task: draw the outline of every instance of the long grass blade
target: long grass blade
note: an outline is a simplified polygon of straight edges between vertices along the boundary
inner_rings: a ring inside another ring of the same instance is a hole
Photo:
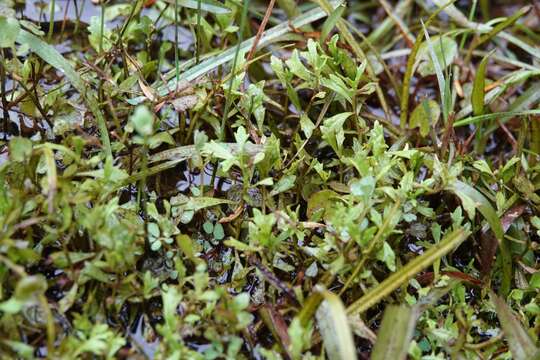
[[[436,261],[456,248],[470,235],[470,231],[463,228],[460,228],[446,235],[445,238],[421,255],[417,257],[406,265],[401,269],[391,275],[378,285],[370,290],[363,296],[358,299],[349,306],[347,310],[348,314],[362,313],[369,309],[391,293],[415,275],[432,264]]]

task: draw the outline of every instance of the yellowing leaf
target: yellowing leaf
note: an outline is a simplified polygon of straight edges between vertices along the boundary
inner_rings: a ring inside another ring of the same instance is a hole
[[[323,291],[322,293],[324,300],[319,307],[316,313],[317,322],[324,344],[328,359],[333,360],[352,360],[356,359],[356,351],[351,330],[349,325],[345,308],[340,298],[336,295],[328,291]]]

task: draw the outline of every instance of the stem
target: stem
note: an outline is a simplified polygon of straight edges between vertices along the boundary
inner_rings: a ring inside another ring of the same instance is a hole
[[[55,7],[55,0],[52,0],[50,4],[49,22],[48,41],[50,41],[52,37],[54,25]]]
[[[198,0],[197,9],[197,21],[195,33],[196,37],[196,64],[199,64],[200,58],[200,31],[201,11],[201,0]]]
[[[245,26],[247,15],[248,6],[250,1],[246,0],[243,5],[241,18],[240,25],[238,42],[234,56],[228,90],[226,96],[226,102],[222,118],[220,129],[219,139],[221,142],[224,138],[225,126],[231,104],[231,96],[232,88],[235,76],[235,71],[237,63],[238,57],[243,39],[243,30]]]
[[[178,25],[178,0],[175,0],[175,10],[174,8],[175,14],[174,18],[175,24],[175,47],[174,51],[175,63],[175,74],[176,84],[175,88],[178,88],[179,80],[179,61],[178,46],[179,42]]]
[[[3,111],[3,131],[4,139],[7,140],[8,136],[9,114],[8,107],[8,103],[6,97],[6,79],[5,58],[4,49],[0,49],[0,83],[1,89],[0,87],[2,105]]]
[[[103,50],[103,45],[104,31],[104,27],[105,9],[104,0],[102,0],[101,3],[101,8],[100,27],[100,35],[99,52],[101,53]]]

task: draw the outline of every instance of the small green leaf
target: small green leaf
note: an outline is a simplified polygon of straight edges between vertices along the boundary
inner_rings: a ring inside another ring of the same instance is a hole
[[[153,134],[154,115],[147,107],[143,105],[138,105],[130,119],[136,131],[142,136],[149,136]]]
[[[477,70],[475,79],[474,79],[471,99],[473,111],[473,114],[476,116],[483,115],[484,111],[484,106],[485,90],[484,92],[485,85],[486,67],[488,62],[489,56],[494,52],[491,52],[483,58]]]
[[[216,240],[221,240],[225,237],[224,230],[224,229],[221,223],[216,223],[213,230],[213,235]]]
[[[411,116],[409,125],[411,129],[418,127],[420,130],[420,135],[423,137],[427,136],[431,127],[433,127],[438,121],[440,117],[441,112],[439,104],[433,100],[425,100],[418,104],[412,113]]]
[[[455,40],[449,36],[434,36],[430,38],[426,37],[426,42],[421,44],[417,54],[416,61],[417,68],[420,75],[424,77],[437,74],[437,67],[440,66],[440,71],[444,70],[453,63],[458,54],[458,46]]]
[[[286,191],[290,189],[295,186],[296,176],[294,175],[287,175],[283,177],[282,177],[274,187],[270,193],[270,196],[274,196],[278,194]]]
[[[23,278],[18,282],[15,291],[15,298],[19,300],[24,301],[29,300],[30,297],[37,295],[43,294],[47,289],[47,283],[45,277],[42,275],[31,275]]]
[[[8,18],[2,16],[0,19],[0,48],[8,48],[13,46],[18,35],[20,30],[20,26],[18,20],[10,17]]]
[[[28,159],[32,152],[32,141],[26,138],[20,137],[15,137],[10,140],[9,145],[9,152],[11,160],[18,162],[22,162]]]
[[[474,209],[478,209],[489,224],[492,230],[495,234],[498,240],[502,241],[504,233],[499,217],[491,204],[485,197],[483,194],[471,186],[459,180],[456,180],[447,186],[447,190],[454,192],[464,204],[465,209],[468,213],[470,218],[474,218]]]

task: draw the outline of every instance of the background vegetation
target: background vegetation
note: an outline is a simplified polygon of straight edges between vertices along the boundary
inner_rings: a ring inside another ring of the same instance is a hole
[[[0,7],[0,184],[0,351],[2,358],[259,359],[537,359],[540,328],[540,194],[540,47],[540,4],[536,1],[434,0],[306,1],[210,0],[62,1],[2,0]]]

